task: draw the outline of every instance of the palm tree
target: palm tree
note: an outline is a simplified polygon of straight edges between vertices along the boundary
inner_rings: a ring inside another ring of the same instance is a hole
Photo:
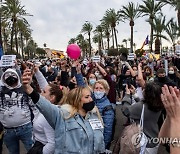
[[[76,43],[76,38],[71,38],[68,43],[68,44],[72,44]]]
[[[160,16],[154,19],[153,28],[155,32],[155,35],[154,36],[156,37],[155,42],[155,52],[156,54],[160,54],[160,52],[162,49],[162,40],[161,42],[162,38],[163,38],[167,40],[167,38],[163,35],[162,34],[163,31],[165,31],[165,25],[166,17],[164,16]]]
[[[76,36],[76,41],[77,43],[80,47],[82,51],[83,55],[84,58],[87,53],[87,50],[88,44],[83,35],[81,34],[80,34]]]
[[[122,19],[121,18],[118,13],[116,13],[115,9],[110,8],[109,10],[106,10],[105,14],[102,19],[101,21],[104,21],[106,24],[111,26],[112,32],[111,30],[112,34],[113,47],[114,49],[114,38],[116,43],[116,48],[118,48],[118,42],[116,32],[117,34],[116,25],[120,23],[118,22]]]
[[[109,24],[104,21],[101,21],[102,35],[103,38],[104,36],[107,40],[107,48],[109,51],[110,45],[110,37],[111,29]],[[103,43],[102,46],[103,48]],[[103,41],[102,40],[102,42],[103,42]]]
[[[28,55],[28,59],[31,58],[31,59],[35,57],[37,45],[33,40],[29,40],[31,41],[28,41],[28,43],[26,47],[24,49],[25,53]]]
[[[89,22],[88,22],[84,23],[84,25],[82,27],[82,28],[81,32],[86,34],[87,33],[89,37],[88,42],[89,40],[89,55],[91,58],[91,32],[93,28],[93,25]]]
[[[131,36],[130,49],[132,53],[133,51],[133,34],[134,20],[135,20],[141,16],[141,12],[139,12],[139,5],[134,6],[136,5],[133,4],[135,3],[129,2],[127,6],[123,6],[121,10],[118,12],[121,17],[122,15],[123,19],[124,20],[128,20],[129,22],[129,24],[131,28]]]
[[[167,23],[165,27],[167,28],[165,30],[169,37],[169,42],[171,42],[173,46],[174,51],[175,53],[175,42],[178,38],[178,29],[179,29],[176,22],[173,21],[173,17],[172,19],[170,19]]]
[[[10,20],[10,22],[12,22],[11,38],[11,51],[13,47],[13,37],[15,33],[17,34],[16,24],[18,19],[20,19],[25,20],[24,16],[30,16],[30,14],[28,14],[24,8],[24,6],[21,6],[20,1],[18,0],[5,0],[5,2],[4,2],[2,7],[3,13],[6,17],[6,18]],[[16,50],[17,50],[16,52],[18,53],[17,40],[14,42],[16,42]],[[17,39],[17,35],[16,38]]]
[[[94,30],[95,36],[93,37],[95,42],[98,43],[98,51],[100,52],[103,46],[103,35],[102,35],[103,29],[102,29],[101,25],[98,25],[95,30]],[[96,40],[97,39],[97,40]],[[96,41],[97,41],[97,42]]]
[[[123,39],[122,42],[125,43],[126,49],[127,47],[127,42],[128,40],[127,39]]]
[[[156,4],[154,0],[145,0],[143,1],[144,5],[140,5],[139,7],[139,11],[142,12],[143,16],[147,16],[149,17],[148,21],[150,24],[151,28],[150,43],[150,52],[152,52],[153,36],[153,30],[154,32],[153,26],[153,22],[155,18],[155,15],[161,13],[161,8],[162,8],[164,4],[160,2],[157,3]]]
[[[22,56],[23,60],[24,58],[24,40],[26,39],[24,39],[27,34],[25,34],[31,32],[30,25],[29,26],[28,22],[26,22],[20,19],[20,20],[17,21],[17,31],[20,37],[20,43]]]
[[[178,24],[180,28],[180,1],[178,0],[158,0],[166,4],[169,4],[175,8],[176,11],[177,9],[177,14]]]

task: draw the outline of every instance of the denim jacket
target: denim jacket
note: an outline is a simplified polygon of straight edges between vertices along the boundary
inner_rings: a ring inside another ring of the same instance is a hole
[[[94,108],[91,112],[88,112],[85,118],[82,118],[78,113],[74,116],[70,118],[68,118],[70,115],[70,111],[72,110],[72,106],[71,106],[67,104],[60,107],[58,107],[52,104],[47,100],[44,97],[40,96],[40,98],[36,105],[44,116],[51,126],[51,127],[55,129],[55,154],[72,154],[70,153],[77,154],[96,154],[103,153],[105,150],[103,133],[103,129],[92,129],[89,120],[94,119],[98,119],[97,113]]]

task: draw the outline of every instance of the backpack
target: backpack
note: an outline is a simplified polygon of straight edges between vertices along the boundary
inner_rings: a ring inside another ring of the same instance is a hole
[[[116,144],[120,145],[120,148],[118,152],[117,149],[115,153],[124,154],[143,154],[146,147],[147,142],[147,138],[145,134],[143,133],[143,129],[144,111],[144,104],[142,109],[140,123],[141,124],[137,124],[134,122],[131,124],[125,127],[122,133],[120,138],[119,138],[117,143]]]

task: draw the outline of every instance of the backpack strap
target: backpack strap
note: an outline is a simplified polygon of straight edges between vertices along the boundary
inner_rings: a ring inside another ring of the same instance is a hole
[[[104,117],[105,112],[109,110],[113,110],[114,111],[113,107],[111,106],[113,105],[108,105],[103,109],[102,114]]]

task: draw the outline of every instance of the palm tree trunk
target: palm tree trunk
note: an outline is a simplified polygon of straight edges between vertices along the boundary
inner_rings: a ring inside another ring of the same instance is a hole
[[[8,41],[6,33],[5,28],[3,28],[3,32],[4,42],[4,55],[7,51],[7,47],[8,46],[7,43],[8,45],[7,41],[8,43],[7,39]]]
[[[17,55],[19,53],[18,50],[18,44],[17,33],[17,29],[15,24],[15,39],[16,49]]]
[[[150,43],[150,52],[152,52],[153,39],[153,25],[151,23],[151,30]]]
[[[13,21],[11,34],[11,41],[10,48],[12,52],[13,46],[13,42],[14,30],[14,23],[16,22]]]
[[[98,42],[98,48],[100,54],[101,48],[101,37],[99,35]]]
[[[116,45],[117,50],[118,48],[118,42],[116,32],[115,26],[113,29],[114,29],[114,33]]]
[[[130,52],[133,53],[133,26],[131,26],[131,37],[130,48]]]
[[[102,33],[101,31],[101,45],[102,49],[104,49],[104,45]]]
[[[162,53],[162,38],[161,36],[160,38],[160,56]],[[160,37],[161,35],[161,34],[160,32]]]
[[[110,47],[110,40],[108,35],[107,39],[108,47],[108,51]]]
[[[179,8],[177,12],[177,16],[179,28],[180,26],[180,8]],[[179,36],[180,34],[180,29],[179,31]],[[178,5],[180,6],[180,4]],[[180,3],[180,2],[179,1],[179,3]]]
[[[24,49],[23,38],[22,31],[20,35],[21,41],[21,47],[22,55],[22,59],[24,59]]]
[[[112,27],[112,44],[114,50],[114,32]]]
[[[89,55],[91,58],[91,40],[90,33],[88,33],[89,39]]]

